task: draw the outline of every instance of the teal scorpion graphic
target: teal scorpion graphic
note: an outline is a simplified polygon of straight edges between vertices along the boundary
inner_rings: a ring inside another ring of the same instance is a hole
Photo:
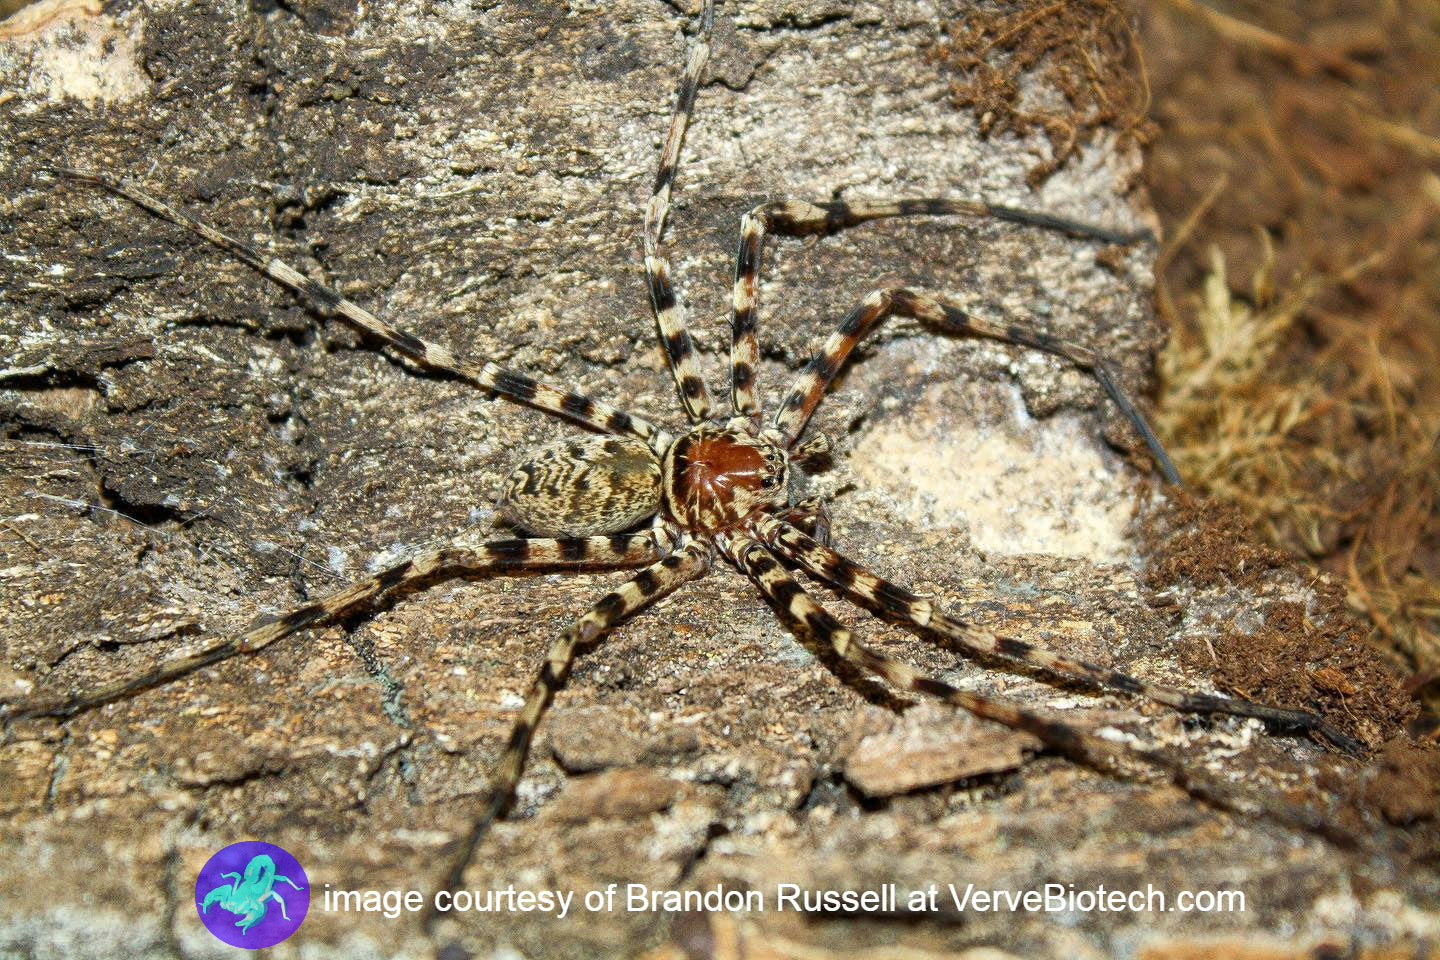
[[[274,860],[266,854],[259,854],[250,860],[244,869],[244,874],[234,873],[221,874],[226,878],[234,878],[234,882],[217,886],[206,895],[202,904],[202,912],[207,912],[210,905],[218,901],[221,907],[229,912],[244,915],[235,923],[245,933],[265,916],[267,910],[266,901],[272,899],[279,904],[283,919],[289,920],[284,901],[273,889],[276,880],[283,880],[297,890],[302,889],[286,876],[277,875]]]

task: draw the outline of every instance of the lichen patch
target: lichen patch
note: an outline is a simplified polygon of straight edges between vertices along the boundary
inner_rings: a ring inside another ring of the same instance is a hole
[[[967,528],[974,546],[988,553],[1070,555],[1113,564],[1129,556],[1126,534],[1131,514],[1129,487],[1118,474],[1121,468],[1102,450],[1093,426],[1080,416],[1063,414],[1036,421],[1025,409],[1018,388],[934,384],[914,404],[898,403],[893,411],[867,422],[852,448],[850,463],[857,476],[889,492],[904,515],[917,524]]]
[[[22,88],[31,108],[70,98],[94,102],[120,102],[136,98],[146,90],[149,83],[140,67],[138,53],[139,30],[126,31],[113,19],[100,15],[101,4],[96,0],[50,0],[28,7],[0,25],[0,61],[12,58],[28,60],[28,79]]]

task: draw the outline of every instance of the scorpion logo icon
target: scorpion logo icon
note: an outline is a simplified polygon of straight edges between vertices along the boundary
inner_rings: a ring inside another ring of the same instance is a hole
[[[245,934],[267,914],[267,901],[272,900],[278,904],[283,918],[288,921],[285,902],[274,889],[276,881],[284,881],[298,891],[303,889],[286,876],[277,874],[274,859],[263,853],[250,858],[242,873],[224,873],[222,878],[233,878],[233,882],[219,885],[207,893],[202,904],[202,912],[207,913],[210,906],[216,902],[227,912],[244,915],[234,923]]]

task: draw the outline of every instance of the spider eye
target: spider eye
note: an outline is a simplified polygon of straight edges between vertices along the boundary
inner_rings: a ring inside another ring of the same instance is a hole
[[[773,489],[779,482],[777,477],[773,475],[768,475],[762,481],[762,487],[766,489]]]

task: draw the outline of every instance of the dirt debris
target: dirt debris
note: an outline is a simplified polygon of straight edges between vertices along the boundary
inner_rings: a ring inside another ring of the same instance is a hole
[[[1402,680],[1363,639],[1363,626],[1344,606],[1344,588],[1332,582],[1316,583],[1312,602],[1275,601],[1266,608],[1263,628],[1254,632],[1232,630],[1211,641],[1207,650],[1194,643],[1182,654],[1185,664],[1202,670],[1212,648],[1211,673],[1220,687],[1230,693],[1260,702],[1318,711],[1374,749],[1401,731],[1420,707],[1403,687]]]
[[[1148,564],[1146,578],[1152,588],[1163,589],[1182,580],[1197,588],[1205,588],[1224,582],[1245,586],[1255,585],[1267,572],[1289,563],[1289,558],[1282,552],[1259,543],[1253,535],[1248,520],[1236,506],[1214,499],[1196,496],[1181,489],[1166,491],[1169,502],[1164,509],[1143,513],[1141,535],[1151,546],[1153,552]]]
[[[1196,592],[1216,592],[1239,588],[1256,595],[1259,624],[1220,623],[1214,635],[1191,636],[1179,652],[1186,669],[1209,674],[1222,690],[1247,699],[1321,713],[1341,729],[1375,749],[1399,733],[1419,709],[1391,664],[1365,640],[1363,623],[1346,607],[1344,587],[1320,574],[1299,585],[1294,582],[1293,559],[1259,542],[1242,513],[1235,506],[1175,490],[1160,510],[1144,513],[1140,525],[1150,551],[1147,585],[1166,603],[1193,601]]]
[[[1130,7],[1125,3],[1108,0],[1033,0],[978,11],[949,23],[945,38],[929,54],[949,74],[952,103],[975,114],[983,135],[1042,131],[1050,142],[1051,155],[1030,168],[1028,181],[1037,186],[1072,158],[1087,141],[1098,134],[1118,135],[1121,148],[1149,141],[1155,129],[1148,117],[1149,89]],[[1041,78],[1052,87],[1048,96],[1037,95],[1036,81]]]
[[[1434,444],[1440,433],[1440,197],[1440,23],[1425,0],[1237,0],[1225,4],[1159,0],[1141,5],[1141,26],[1158,128],[1143,178],[1168,233],[1160,262],[1158,306],[1173,335],[1163,358],[1158,427],[1192,485],[1239,504],[1262,541],[1308,558],[1347,585],[1349,606],[1366,616],[1370,641],[1406,660],[1418,693],[1440,706],[1440,504]]]
[[[1371,766],[1368,779],[1358,795],[1364,804],[1376,810],[1389,822],[1398,826],[1411,826],[1440,817],[1440,749],[1432,745],[1419,745],[1398,736],[1386,744]]]

